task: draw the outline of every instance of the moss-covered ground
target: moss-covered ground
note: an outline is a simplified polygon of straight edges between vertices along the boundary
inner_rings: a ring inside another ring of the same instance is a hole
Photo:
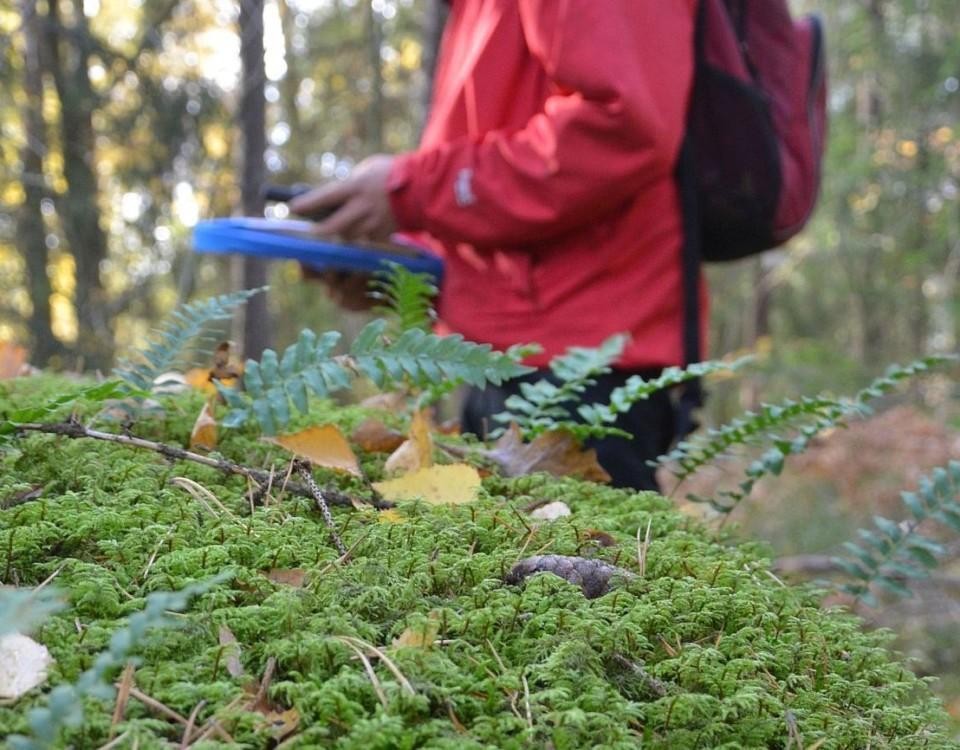
[[[943,712],[924,685],[886,649],[887,634],[866,631],[848,614],[821,609],[815,591],[785,586],[769,573],[761,548],[730,545],[653,494],[632,494],[588,483],[542,477],[486,478],[481,501],[456,507],[402,506],[387,518],[371,510],[333,510],[352,559],[340,565],[314,502],[277,491],[252,513],[243,481],[194,464],[171,463],[157,454],[93,441],[34,435],[0,457],[0,504],[35,485],[43,486],[40,497],[0,511],[0,579],[4,584],[35,585],[53,573],[69,605],[33,634],[57,659],[50,681],[74,681],[150,591],[173,590],[229,570],[233,579],[196,598],[175,628],[156,630],[137,650],[136,688],[186,717],[203,700],[197,722],[217,714],[239,748],[268,748],[277,743],[259,716],[234,709],[248,678],[232,677],[220,627],[233,632],[245,674],[260,676],[271,658],[277,664],[268,693],[276,705],[297,711],[301,722],[283,747],[431,748],[932,748],[953,746],[942,731]],[[535,576],[520,588],[501,581],[516,560],[537,553],[596,556],[637,573],[637,532],[652,522],[645,574],[591,601],[579,589],[549,574]],[[185,729],[132,698],[116,734],[128,733],[123,747],[177,747]],[[200,400],[193,396],[164,403],[167,417],[135,426],[135,433],[185,446]],[[235,431],[221,436],[221,453],[247,465],[285,464],[277,449],[259,442],[252,432]],[[64,746],[98,748],[109,738],[113,703],[89,700],[83,727],[64,738]],[[63,390],[63,382],[41,378],[0,384],[0,412]],[[25,711],[45,699],[41,688],[0,711],[0,735],[25,731]],[[572,508],[572,516],[537,526],[522,511],[531,501],[560,498]],[[211,513],[172,479],[186,476],[209,490],[229,512]],[[354,636],[390,655],[391,665],[373,654],[366,665],[339,636]],[[303,586],[273,582],[275,569],[305,569]],[[391,647],[403,632],[427,632],[426,644]],[[356,421],[357,412],[329,407],[321,419]],[[383,457],[364,457],[365,468],[375,476]],[[598,529],[616,540],[612,547],[596,544]],[[193,747],[224,746],[212,738]]]

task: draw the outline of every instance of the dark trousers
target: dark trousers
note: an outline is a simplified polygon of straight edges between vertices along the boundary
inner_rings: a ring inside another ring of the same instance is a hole
[[[676,425],[676,411],[669,391],[661,390],[634,404],[628,413],[620,415],[615,425],[633,435],[630,439],[615,436],[589,441],[587,445],[595,449],[601,466],[611,475],[613,486],[643,490],[659,490],[654,471],[646,462],[667,452],[673,442]],[[500,386],[489,385],[484,389],[470,388],[463,404],[461,418],[463,432],[484,436],[501,424],[492,420],[492,416],[506,410],[505,401],[510,396],[519,393],[519,384],[524,381],[535,382],[541,379],[555,380],[549,371],[541,371],[524,377],[509,381]],[[623,372],[617,371],[598,377],[596,384],[586,389],[581,398],[582,403],[608,403],[611,391],[623,385],[630,376],[637,374],[646,379],[658,376],[660,371],[640,372]],[[575,413],[575,405],[572,401],[571,415]]]

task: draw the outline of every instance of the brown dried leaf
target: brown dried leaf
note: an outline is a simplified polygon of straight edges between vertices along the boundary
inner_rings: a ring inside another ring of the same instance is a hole
[[[266,573],[266,577],[273,583],[290,586],[296,588],[302,588],[305,582],[307,571],[301,568],[287,569],[283,569],[273,568]]]
[[[227,671],[233,678],[237,679],[245,676],[245,671],[240,660],[240,646],[231,630],[226,626],[220,626],[218,638],[220,645],[224,647],[223,652],[226,656],[226,667]]]
[[[351,441],[364,451],[370,453],[391,453],[404,443],[405,439],[404,435],[390,428],[381,421],[373,418],[369,418],[363,421],[353,432],[351,436]]]
[[[484,455],[499,464],[504,475],[508,477],[520,476],[542,471],[557,476],[570,476],[597,482],[610,482],[610,476],[598,463],[595,450],[585,449],[568,433],[560,431],[544,433],[529,443],[524,443],[518,425],[512,424],[501,438]]]
[[[386,472],[407,474],[433,465],[433,451],[434,447],[429,421],[424,410],[417,410],[413,415],[407,439],[391,455],[385,463],[384,468]]]
[[[191,432],[190,445],[191,450],[201,449],[208,450],[214,450],[217,446],[217,423],[209,403],[205,403],[201,411],[196,420]]]
[[[383,393],[378,393],[361,401],[359,405],[365,408],[380,410],[398,414],[402,414],[406,408],[406,395],[402,392],[385,392]]]
[[[357,457],[339,428],[331,424],[319,426],[312,426],[299,432],[275,437],[262,438],[266,441],[280,446],[300,457],[305,458],[315,465],[347,472],[356,476],[362,475]]]
[[[481,478],[476,468],[466,464],[434,465],[419,470],[396,479],[374,483],[373,487],[387,500],[394,502],[419,499],[430,504],[440,505],[469,503],[476,500],[481,484]]]
[[[276,741],[282,740],[296,730],[300,722],[300,714],[296,708],[291,708],[282,711],[274,710],[260,711],[263,717],[261,727],[268,728],[271,735]]]

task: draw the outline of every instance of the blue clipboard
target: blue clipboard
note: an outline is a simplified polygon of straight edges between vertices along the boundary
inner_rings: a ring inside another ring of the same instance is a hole
[[[418,246],[395,243],[363,245],[349,245],[319,238],[311,232],[313,224],[307,221],[248,218],[215,219],[199,222],[193,230],[193,244],[195,252],[228,254],[235,253],[266,258],[297,260],[317,270],[333,270],[371,272],[383,270],[385,261],[393,261],[414,272],[427,273],[439,280],[443,271],[442,259]]]

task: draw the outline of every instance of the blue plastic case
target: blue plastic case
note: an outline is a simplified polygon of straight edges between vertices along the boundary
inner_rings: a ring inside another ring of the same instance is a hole
[[[417,246],[396,244],[363,246],[343,244],[318,238],[312,232],[313,225],[309,221],[247,218],[225,218],[200,222],[194,227],[193,238],[195,251],[203,253],[236,253],[266,258],[293,259],[319,270],[336,270],[370,272],[382,270],[384,261],[396,262],[415,272],[427,273],[439,279],[443,271],[442,259]]]

